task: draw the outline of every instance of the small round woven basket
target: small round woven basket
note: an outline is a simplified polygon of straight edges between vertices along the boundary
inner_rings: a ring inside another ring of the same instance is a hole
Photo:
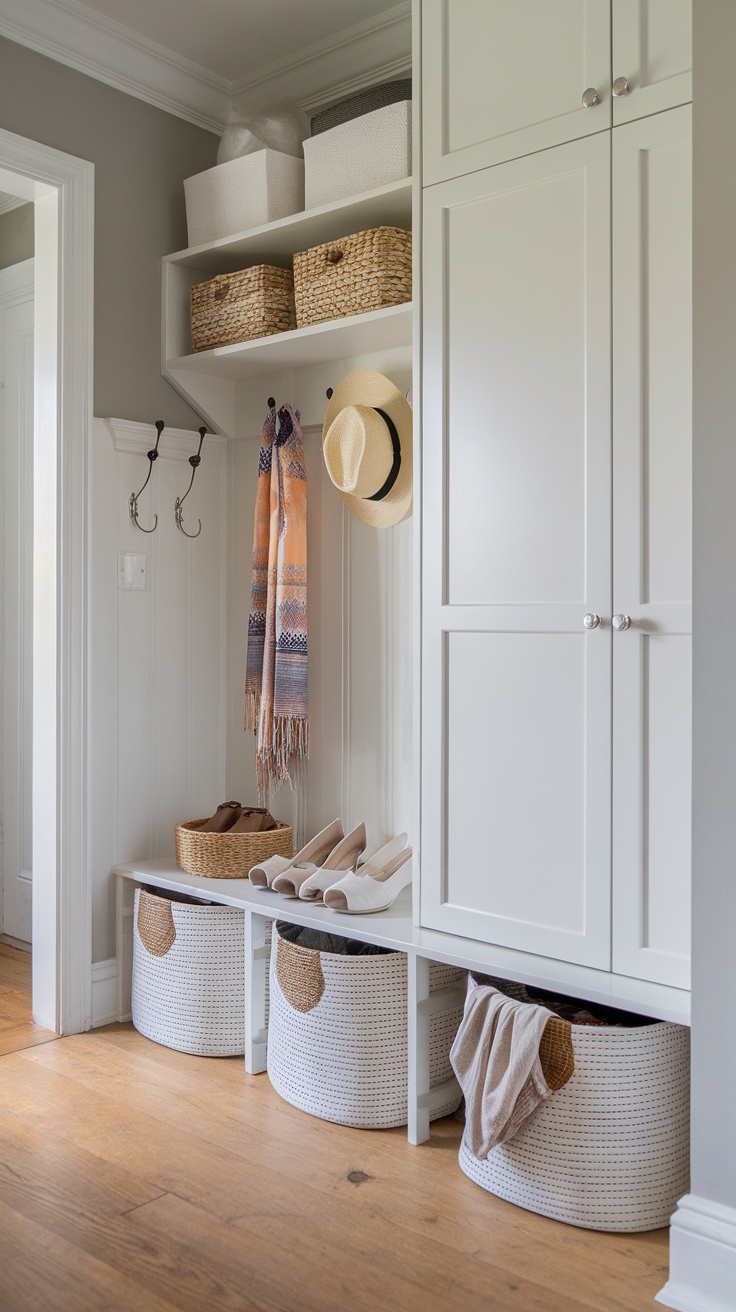
[[[225,833],[199,832],[206,818],[179,823],[175,829],[175,841],[176,863],[181,870],[201,877],[227,879],[245,879],[253,866],[274,855],[293,856],[293,835],[291,826],[279,823],[275,829],[256,833]]]

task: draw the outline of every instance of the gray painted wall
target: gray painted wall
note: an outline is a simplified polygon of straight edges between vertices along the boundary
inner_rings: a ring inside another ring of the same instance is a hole
[[[201,421],[160,373],[160,256],[187,245],[182,179],[215,164],[218,137],[21,46],[0,37],[0,127],[95,163],[95,344],[94,413],[149,422],[161,417],[171,427],[196,428]]]
[[[736,103],[723,89],[733,85],[736,69],[736,4],[731,0],[712,0],[694,5],[694,685],[693,873],[692,1192],[736,1209],[736,1116],[733,1111],[736,1082],[736,672],[736,383],[736,159]]]
[[[34,204],[26,204],[0,215],[0,270],[33,257],[34,251]]]

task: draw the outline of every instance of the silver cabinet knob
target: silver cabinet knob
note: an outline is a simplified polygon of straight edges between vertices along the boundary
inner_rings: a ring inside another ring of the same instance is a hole
[[[613,82],[612,91],[613,96],[617,98],[625,96],[629,94],[630,90],[628,79],[624,77],[619,77]]]
[[[617,614],[613,616],[612,623],[614,629],[618,631],[624,631],[630,628],[632,622],[630,616],[625,614]]]
[[[593,107],[601,102],[596,87],[589,87],[584,92],[582,96],[582,106],[587,109]]]
[[[595,629],[600,625],[601,621],[600,616],[595,613],[589,613],[584,616],[583,621],[584,627],[587,629]]]

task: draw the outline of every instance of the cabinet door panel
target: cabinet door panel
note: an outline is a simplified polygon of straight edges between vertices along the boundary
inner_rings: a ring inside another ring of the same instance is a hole
[[[610,967],[610,626],[583,628],[586,611],[610,617],[610,207],[608,135],[602,134],[427,189],[425,193],[423,371],[423,745],[422,924],[603,968]]]
[[[422,11],[424,182],[432,183],[603,130],[610,126],[610,51],[609,4],[603,0],[513,0],[424,0]],[[585,110],[581,103],[582,93],[591,86],[599,90],[600,104]]]
[[[477,935],[513,947],[590,964],[607,964],[608,862],[600,862],[600,881],[586,888],[586,813],[591,802],[585,791],[596,763],[586,760],[590,732],[601,666],[607,667],[607,635],[589,635],[580,633],[449,633],[446,658],[447,732],[447,837],[445,899],[447,910],[473,908]]]
[[[623,973],[681,987],[688,987],[691,704],[690,672],[691,594],[691,188],[690,107],[686,106],[614,130],[614,610],[631,615],[632,628],[614,635],[614,820],[613,843],[614,897],[614,969]]]
[[[692,0],[613,0],[613,50],[612,71],[613,79],[626,77],[631,89],[627,96],[613,98],[613,124],[617,125],[687,103],[692,99]]]

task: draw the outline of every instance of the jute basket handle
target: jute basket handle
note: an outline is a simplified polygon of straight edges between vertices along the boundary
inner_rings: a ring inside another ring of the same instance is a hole
[[[173,918],[172,905],[168,899],[154,896],[141,889],[139,899],[137,923],[138,933],[145,949],[153,956],[162,957],[166,955],[176,940],[176,930]]]

